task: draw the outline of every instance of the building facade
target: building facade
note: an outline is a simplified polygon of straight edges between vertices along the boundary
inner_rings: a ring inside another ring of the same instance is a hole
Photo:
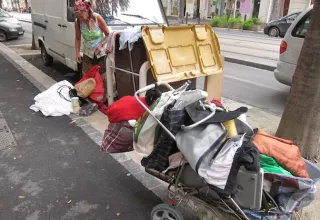
[[[302,11],[308,8],[312,2],[313,1],[307,0],[290,0],[289,8],[288,13],[289,14],[296,12]]]
[[[185,8],[184,12],[186,16],[187,13],[190,18],[197,18],[199,15],[201,19],[210,19],[214,16],[218,14],[219,14],[220,6],[220,2],[223,1],[227,1],[225,0],[184,0],[185,2]],[[169,16],[178,16],[178,6],[179,8],[178,1],[180,0],[162,0],[162,3],[168,17]]]
[[[292,13],[305,10],[312,4],[313,0],[185,0],[185,8],[184,13],[188,15],[191,19],[192,18],[210,19],[216,16],[222,15],[227,13],[226,9],[231,7],[232,11],[230,15],[232,18],[235,14],[236,17],[240,16],[244,20],[253,17],[259,17],[262,23],[266,23],[268,20],[269,11],[276,9],[271,9],[270,4],[274,4],[278,5],[281,4],[281,7],[276,7],[277,13],[276,17],[280,17],[285,16]],[[178,6],[179,8],[178,0],[162,0],[163,5],[165,9],[167,16],[178,16]],[[241,4],[247,4],[249,8],[248,12],[245,14],[241,14]]]

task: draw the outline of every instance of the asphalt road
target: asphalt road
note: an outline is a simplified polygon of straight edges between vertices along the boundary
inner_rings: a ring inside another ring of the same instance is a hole
[[[273,72],[259,69],[251,67],[226,62],[224,74],[225,74],[223,88],[223,97],[259,108],[263,110],[280,116],[284,109],[289,92],[290,87],[279,83],[274,77]]]
[[[25,31],[25,35],[17,39],[10,40],[6,42],[3,43],[6,45],[16,45],[31,44],[32,42],[32,24],[30,23],[25,22],[21,22]]]

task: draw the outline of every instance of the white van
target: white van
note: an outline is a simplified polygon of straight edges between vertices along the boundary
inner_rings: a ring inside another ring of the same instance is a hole
[[[306,33],[309,25],[311,13],[314,6],[310,6],[307,10],[301,13],[290,26],[283,40],[280,45],[280,57],[278,62],[277,67],[274,71],[274,75],[277,80],[281,83],[290,86],[292,82],[292,78],[295,71],[300,54],[303,44]]]
[[[41,49],[42,59],[45,65],[52,65],[54,59],[66,65],[74,70],[78,70],[78,65],[75,58],[75,33],[74,22],[75,20],[73,8],[75,0],[32,0],[32,13],[33,39],[36,46]],[[161,0],[131,0],[125,5],[112,4],[107,0],[92,0],[95,11],[104,17],[111,31],[113,30],[120,31],[130,26],[155,25],[155,24],[168,25]]]

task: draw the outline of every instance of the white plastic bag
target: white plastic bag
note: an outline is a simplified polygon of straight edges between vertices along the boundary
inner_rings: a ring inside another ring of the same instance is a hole
[[[131,51],[135,42],[138,41],[141,36],[141,28],[139,27],[131,27],[122,31],[120,35],[119,43],[120,45],[119,50],[122,50],[127,48],[127,43],[129,43],[129,50]]]
[[[39,94],[34,98],[35,102],[35,104],[31,106],[30,105],[30,109],[36,112],[40,111],[42,112],[44,116],[57,116],[68,115],[73,111],[72,109],[72,105],[70,100],[69,90],[75,88],[69,82],[65,80],[52,85],[50,88],[43,92]],[[59,95],[58,90],[59,88],[62,88]]]

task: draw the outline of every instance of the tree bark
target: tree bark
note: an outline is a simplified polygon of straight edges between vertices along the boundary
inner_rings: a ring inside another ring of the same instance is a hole
[[[292,140],[299,146],[304,157],[311,160],[318,158],[319,154],[320,124],[320,54],[320,42],[319,38],[320,34],[320,0],[316,0],[315,2],[308,29],[300,55],[295,73],[294,74],[293,79],[287,103],[278,128],[276,135],[280,137]]]
[[[272,9],[271,13],[270,20],[276,20],[282,17],[284,8],[284,0],[274,0],[273,2]]]
[[[185,0],[178,0],[178,22],[177,20],[178,24],[184,23],[183,22],[184,18],[184,14]]]
[[[25,5],[27,12],[28,10],[28,5],[29,7],[28,3],[28,0],[25,0]]]
[[[227,0],[226,8],[227,18],[229,19],[231,14],[233,11],[234,4],[234,0]]]

